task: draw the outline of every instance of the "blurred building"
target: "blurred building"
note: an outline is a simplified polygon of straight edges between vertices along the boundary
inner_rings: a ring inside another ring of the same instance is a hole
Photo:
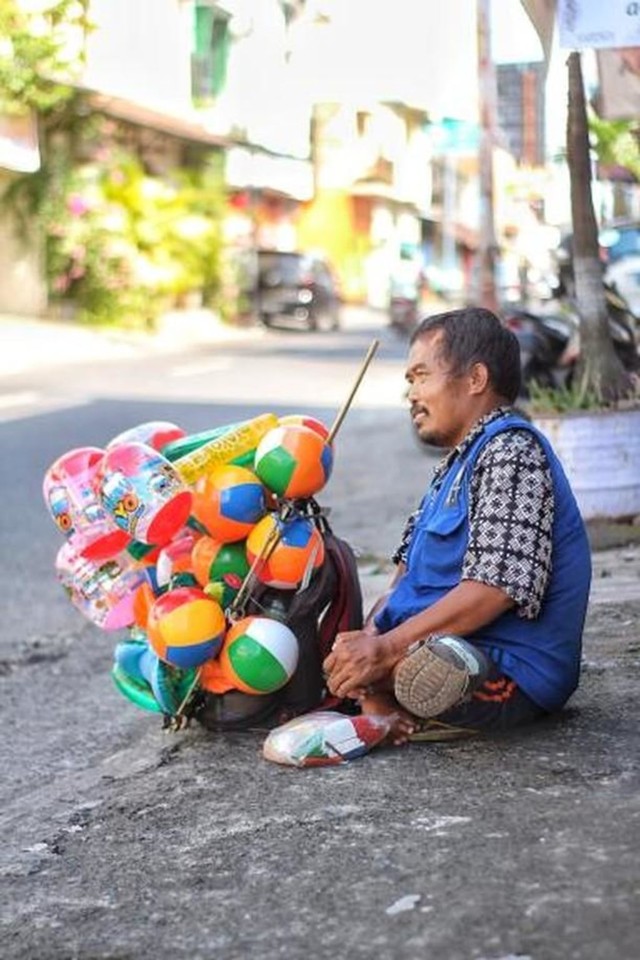
[[[314,198],[301,212],[297,241],[305,248],[321,248],[341,275],[343,296],[384,308],[388,305],[390,282],[404,252],[419,265],[424,237],[422,228],[430,203],[430,172],[431,152],[425,130],[425,112],[401,103],[369,102],[357,103],[321,103],[315,105],[313,131],[315,186]]]
[[[257,248],[321,250],[337,269],[346,298],[385,307],[397,272],[411,266],[437,292],[460,298],[468,287],[478,238],[478,109],[476,0],[448,0],[446,8],[419,0],[395,0],[393,7],[353,0],[89,0],[89,16],[95,27],[86,37],[84,69],[73,80],[84,93],[82,109],[111,119],[113,136],[133,151],[152,175],[217,156],[228,188],[224,235],[231,257],[246,264],[251,284],[251,258]],[[526,163],[538,155],[538,91],[525,68],[513,68],[504,103],[511,103],[504,122],[508,140],[498,150],[506,159],[496,165],[499,229],[512,222],[509,185],[514,163],[507,155],[507,145]],[[44,292],[37,249],[20,256],[7,240],[0,259],[0,309],[29,311],[43,304]],[[14,150],[38,167],[37,141],[21,148],[14,137]],[[8,159],[0,128],[0,167]]]
[[[296,26],[293,64],[301,63],[300,80],[308,85],[314,109],[314,150],[315,196],[300,219],[300,241],[322,247],[341,271],[346,297],[385,307],[398,276],[413,270],[421,273],[423,295],[432,292],[455,301],[466,299],[472,287],[480,243],[479,104],[476,0],[451,0],[446,9],[420,0],[398,0],[391,9],[362,0],[317,0],[306,7],[326,17],[307,26],[303,17]],[[493,154],[495,222],[500,255],[500,285],[511,288],[520,281],[519,265],[538,216],[539,165],[544,159],[544,75],[538,64],[517,64],[498,74],[499,131],[495,131]]]
[[[546,153],[545,148],[545,67],[543,62],[500,64],[496,65],[497,85],[497,104],[499,125],[509,150],[521,165],[531,167],[538,167],[544,165]]]
[[[300,3],[292,0],[159,0],[89,0],[89,18],[94,27],[84,39],[85,64],[73,77],[73,84],[83,92],[82,111],[110,118],[114,138],[135,153],[150,173],[160,175],[178,166],[192,165],[208,155],[219,155],[230,195],[226,231],[230,248],[251,249],[257,245],[296,246],[295,215],[301,203],[310,199],[313,191],[310,138],[311,107],[288,80],[289,24]],[[22,254],[7,242],[0,263],[0,310],[41,311],[46,299],[38,250],[33,247]],[[0,129],[0,166],[20,171],[9,155],[27,155],[26,143],[15,134],[4,151]],[[6,283],[20,260],[17,283]],[[31,166],[34,171],[39,165],[36,141]],[[27,287],[39,293],[29,298],[20,295]]]
[[[297,24],[291,65],[314,106],[313,146],[315,196],[300,218],[300,243],[322,248],[340,271],[345,298],[387,308],[392,290],[412,273],[418,283],[440,274],[443,231],[471,237],[478,224],[466,225],[464,190],[457,191],[451,205],[445,209],[438,197],[441,168],[431,132],[434,120],[449,115],[471,124],[478,119],[475,20],[475,0],[451,0],[445,17],[437,6],[416,0],[399,0],[390,8],[360,0],[315,0]],[[457,259],[463,247],[455,244],[452,255]]]
[[[0,311],[22,314],[40,314],[46,306],[46,288],[42,271],[40,253],[37,245],[17,235],[15,221],[11,214],[3,210],[0,214]],[[15,183],[18,177],[35,173],[40,168],[40,156],[36,118],[31,114],[21,117],[0,117],[0,195]]]

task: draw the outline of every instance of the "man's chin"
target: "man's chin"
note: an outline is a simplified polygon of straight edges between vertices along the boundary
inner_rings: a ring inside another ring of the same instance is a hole
[[[414,430],[416,437],[420,444],[426,446],[441,447],[442,444],[438,436],[433,433],[429,430],[423,427],[422,430],[414,425]]]

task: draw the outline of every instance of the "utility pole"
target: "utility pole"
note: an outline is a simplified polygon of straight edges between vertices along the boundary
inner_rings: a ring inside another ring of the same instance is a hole
[[[480,131],[479,148],[479,191],[480,197],[479,242],[476,261],[474,299],[477,304],[493,311],[499,309],[495,278],[497,251],[494,218],[493,150],[495,140],[497,88],[495,69],[491,54],[490,20],[491,0],[477,0],[477,27],[478,75]]]

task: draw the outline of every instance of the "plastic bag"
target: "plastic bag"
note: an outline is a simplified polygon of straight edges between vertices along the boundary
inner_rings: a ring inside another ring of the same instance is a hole
[[[391,729],[390,717],[367,715],[350,716],[334,711],[317,711],[296,718],[272,730],[263,744],[263,757],[273,762],[300,767],[313,766],[335,765],[361,757],[382,741]]]

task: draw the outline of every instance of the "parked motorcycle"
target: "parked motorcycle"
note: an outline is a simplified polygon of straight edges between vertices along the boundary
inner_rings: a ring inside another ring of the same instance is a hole
[[[520,346],[522,370],[523,396],[528,397],[532,382],[543,388],[556,388],[570,386],[579,356],[579,316],[574,303],[568,300],[557,302],[557,309],[552,312],[536,313],[510,305],[503,311],[503,322],[516,336]],[[631,372],[640,372],[640,331],[638,321],[629,309],[623,298],[610,288],[605,288],[608,311],[608,328],[614,348],[624,368]]]

